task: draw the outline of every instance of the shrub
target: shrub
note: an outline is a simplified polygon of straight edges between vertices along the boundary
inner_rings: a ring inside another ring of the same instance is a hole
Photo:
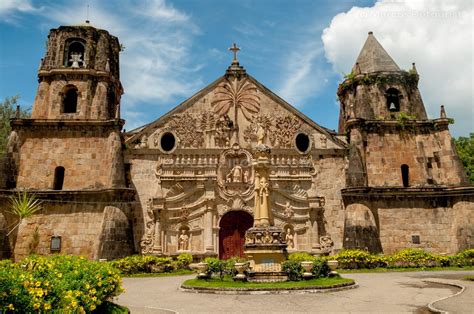
[[[220,279],[223,279],[226,272],[226,262],[217,258],[216,258],[209,257],[204,260],[204,263],[207,263],[209,267],[208,271],[209,275],[215,275],[219,276]]]
[[[386,265],[386,263],[383,256],[376,256],[372,255],[366,251],[357,249],[350,249],[342,251],[333,258],[339,262],[339,268],[351,269],[368,268],[373,268]]]
[[[456,265],[460,267],[465,266],[474,266],[474,249],[466,249],[451,257],[450,261],[452,265]]]
[[[390,267],[432,267],[437,266],[441,264],[442,257],[425,251],[422,249],[418,249],[406,248],[408,249],[403,249],[391,255],[387,259]]]
[[[177,259],[175,263],[176,267],[174,268],[179,269],[188,269],[193,260],[193,256],[191,254],[187,253],[183,253],[179,255],[178,255]]]
[[[53,309],[68,312],[89,312],[95,310],[100,304],[121,292],[121,279],[117,270],[112,267],[107,263],[93,262],[82,257],[57,255],[52,257],[45,257],[31,256],[16,264],[5,262],[0,263],[0,308],[13,312],[47,312]]]
[[[290,280],[294,281],[301,280],[303,269],[300,262],[307,261],[313,261],[313,265],[312,272],[315,278],[327,277],[330,271],[330,270],[327,264],[326,258],[320,257],[316,257],[308,253],[303,252],[299,253],[293,253],[288,256],[288,260],[282,263],[282,270],[287,273]]]
[[[300,262],[305,261],[313,261],[317,258],[316,257],[308,253],[304,252],[299,252],[297,253],[293,253],[289,254],[288,259],[290,261]]]
[[[315,277],[315,278],[328,277],[329,273],[330,273],[330,269],[328,265],[326,260],[321,258],[316,258],[314,261],[312,272]]]
[[[175,269],[172,258],[166,257],[160,257],[148,255],[133,255],[118,260],[112,261],[111,264],[114,267],[120,270],[123,274],[146,273],[153,273],[170,272]],[[187,258],[182,258],[183,261]]]
[[[296,281],[301,280],[303,269],[300,261],[292,260],[287,260],[282,263],[282,271],[286,272],[290,281]]]

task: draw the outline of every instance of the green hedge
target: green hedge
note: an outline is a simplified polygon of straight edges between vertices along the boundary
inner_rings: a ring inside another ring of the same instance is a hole
[[[148,255],[134,255],[110,262],[112,266],[120,270],[124,274],[151,273],[158,273],[171,272],[182,269],[188,269],[189,265],[192,261],[192,254],[184,253],[178,256],[175,261],[172,257],[160,257]]]
[[[295,281],[301,280],[304,271],[302,265],[301,267],[301,262],[306,261],[313,261],[313,265],[312,272],[315,278],[327,277],[330,271],[325,258],[320,257],[316,257],[307,253],[293,253],[288,256],[288,260],[282,263],[282,270],[287,273],[290,280]]]
[[[390,255],[374,255],[362,250],[354,249],[343,250],[335,256],[325,257],[339,261],[339,268],[346,269],[373,268],[381,267],[392,268],[414,268],[429,267],[468,266],[474,265],[474,249],[465,250],[453,256],[448,256],[427,252],[421,249],[417,249],[407,248]]]
[[[7,261],[0,262],[0,309],[4,312],[14,312],[23,313],[56,311],[74,313],[92,312],[105,301],[122,292],[120,275],[118,271],[106,263],[90,261],[82,257],[57,255],[48,257],[32,256],[24,259],[18,263]]]

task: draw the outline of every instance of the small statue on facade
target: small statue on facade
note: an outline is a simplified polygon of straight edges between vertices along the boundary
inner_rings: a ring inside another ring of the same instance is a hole
[[[257,141],[257,145],[262,144],[264,144],[266,135],[265,129],[263,127],[260,123],[257,123],[257,129],[256,133]]]
[[[293,208],[288,200],[285,205],[285,208],[283,213],[285,217],[286,219],[287,217],[287,219],[292,217],[293,215],[294,217],[294,212]]]
[[[242,182],[242,167],[239,165],[235,165],[226,176],[226,182]]]
[[[294,247],[294,236],[292,231],[291,228],[287,228],[285,239],[285,240],[287,244],[288,248],[293,249]]]
[[[182,229],[178,241],[178,250],[189,250],[189,236],[186,229]]]

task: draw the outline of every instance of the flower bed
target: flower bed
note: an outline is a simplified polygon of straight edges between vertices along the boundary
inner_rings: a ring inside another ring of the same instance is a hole
[[[6,261],[0,262],[0,307],[2,311],[23,313],[32,312],[41,312],[53,310],[58,311],[83,313],[94,311],[104,302],[121,293],[121,279],[118,271],[106,263],[90,261],[82,257],[57,255],[48,257],[36,256],[28,257],[17,263]]]
[[[461,267],[474,265],[474,249],[469,249],[462,251],[457,254],[452,256],[448,256],[427,252],[421,249],[415,249],[407,248],[390,255],[374,255],[362,250],[353,249],[349,250],[344,250],[334,256],[328,257],[339,261],[339,268],[346,269],[395,268],[419,268],[440,267],[457,266]]]

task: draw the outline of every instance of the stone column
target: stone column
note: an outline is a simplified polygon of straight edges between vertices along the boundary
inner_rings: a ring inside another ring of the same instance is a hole
[[[213,242],[213,216],[212,207],[209,203],[204,214],[204,248],[206,252],[212,252],[214,251]]]
[[[158,209],[154,209],[155,226],[154,235],[154,246],[153,251],[157,253],[161,253],[163,252],[162,247],[161,226],[161,222],[160,215],[161,211]]]

